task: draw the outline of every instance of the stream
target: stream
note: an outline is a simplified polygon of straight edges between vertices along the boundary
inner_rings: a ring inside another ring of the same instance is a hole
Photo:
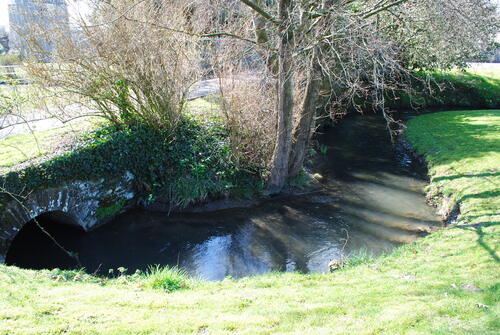
[[[236,278],[275,271],[326,272],[330,261],[362,254],[377,256],[429,233],[442,225],[434,209],[426,203],[424,188],[426,184],[424,168],[414,161],[401,144],[392,147],[383,118],[375,115],[358,115],[345,118],[319,136],[320,162],[314,167],[323,177],[320,191],[298,196],[283,196],[264,200],[252,207],[222,210],[206,213],[165,214],[136,209],[118,216],[111,222],[93,231],[86,233],[59,225],[52,225],[40,218],[41,223],[67,249],[78,253],[82,267],[88,272],[108,275],[109,269],[126,268],[128,274],[155,264],[178,266],[193,276],[211,280],[221,280],[228,276]],[[26,268],[76,268],[75,264],[34,225],[27,224],[16,237],[7,256],[7,263]],[[403,120],[412,115],[402,115]]]

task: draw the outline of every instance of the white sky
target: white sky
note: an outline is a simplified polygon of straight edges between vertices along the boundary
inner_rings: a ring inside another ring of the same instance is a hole
[[[88,11],[85,4],[86,0],[67,0],[69,7],[70,17],[75,14],[80,12],[84,14]],[[5,26],[8,30],[8,9],[7,5],[10,0],[0,0],[0,26]],[[500,0],[493,0],[499,6],[500,8]]]
[[[86,0],[65,0],[68,4],[69,9],[70,17],[80,13],[84,15],[88,12],[88,8],[86,5]],[[12,0],[0,0],[0,26],[4,26],[8,29],[9,22],[8,17],[8,3]]]
[[[8,24],[8,10],[7,8],[8,0],[0,0],[0,25],[5,26],[9,25]]]

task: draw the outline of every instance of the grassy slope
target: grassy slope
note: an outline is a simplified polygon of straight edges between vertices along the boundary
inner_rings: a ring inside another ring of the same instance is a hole
[[[44,155],[53,155],[65,145],[69,144],[80,136],[84,132],[91,130],[102,125],[104,121],[97,118],[87,118],[87,120],[81,121],[57,128],[41,131],[36,131],[26,134],[21,134],[10,136],[0,139],[0,175],[7,173],[18,165],[25,162]]]
[[[33,133],[16,135],[0,139],[0,174],[7,172],[8,168],[31,159],[50,153],[61,144],[61,137],[73,132],[76,137],[83,132],[97,127],[103,124],[104,121],[95,117],[90,120],[58,128],[42,131],[34,131]],[[201,121],[207,121],[206,115],[210,116],[212,111],[218,108],[218,105],[213,102],[210,98],[192,100],[188,103],[189,115],[195,117]]]
[[[171,334],[182,333],[215,334],[277,334],[281,333],[320,334],[496,334],[500,328],[500,284],[498,278],[499,263],[495,248],[498,244],[499,197],[485,177],[498,186],[500,111],[444,113],[420,116],[409,124],[408,135],[420,153],[427,153],[433,181],[430,189],[452,194],[461,202],[463,218],[458,224],[399,249],[390,255],[368,263],[344,269],[332,274],[271,274],[258,277],[212,283],[192,281],[189,288],[170,293],[144,288],[145,282],[140,279],[109,280],[101,283],[95,278],[84,276],[79,278],[55,276],[47,271],[30,271],[0,265],[0,334]]]
[[[460,111],[446,112],[420,116],[417,120],[410,122],[407,136],[415,145],[417,152],[424,154],[431,167],[430,173],[433,178],[430,190],[431,194],[442,194],[461,204],[461,215],[471,223],[479,223],[485,221],[483,215],[491,215],[500,211],[500,110],[488,110],[486,111]],[[500,216],[496,216],[497,222]]]
[[[26,134],[15,135],[0,139],[0,168],[10,167],[28,160],[50,152],[53,147],[61,144],[61,137],[73,131],[77,132],[78,130],[73,127],[73,129],[69,126]]]
[[[407,94],[403,94],[393,101],[389,95],[388,100],[388,107],[395,109],[411,109],[415,107],[424,108],[437,108],[470,109],[475,108],[496,109],[500,108],[500,64],[476,64],[471,65],[466,71],[456,69],[448,71],[424,72],[415,73],[427,84],[420,81],[414,81],[414,88],[418,93],[414,95],[410,98]],[[433,92],[429,95],[429,88]]]

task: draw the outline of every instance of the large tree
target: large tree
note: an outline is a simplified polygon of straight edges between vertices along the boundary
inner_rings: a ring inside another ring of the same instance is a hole
[[[240,10],[232,18],[209,32],[215,34],[222,30],[250,41],[264,58],[268,68],[268,74],[275,77],[277,123],[275,135],[274,151],[270,162],[269,189],[271,193],[279,192],[288,178],[297,175],[301,170],[312,131],[321,88],[326,83],[330,90],[328,102],[329,106],[356,105],[360,101],[371,100],[372,106],[384,113],[384,94],[387,89],[400,86],[403,75],[410,68],[446,68],[456,65],[462,65],[465,61],[482,53],[491,44],[498,29],[498,21],[492,1],[482,0],[323,0],[239,0],[246,6],[235,6],[229,2],[212,3],[207,6],[216,6],[216,10]],[[254,39],[250,38],[248,32],[230,30],[235,27],[250,27],[242,21],[249,20],[250,15],[253,20]],[[300,86],[295,83],[299,76],[305,84]]]
[[[384,98],[388,90],[401,88],[409,70],[420,68],[448,68],[455,65],[463,65],[466,60],[483,53],[493,40],[498,29],[498,19],[494,4],[488,0],[195,0],[109,0],[104,2],[96,0],[96,13],[93,24],[83,23],[83,32],[90,32],[99,56],[109,51],[114,55],[108,65],[105,58],[84,58],[84,63],[106,72],[119,68],[126,84],[140,83],[140,78],[128,78],[127,69],[134,69],[134,73],[150,73],[155,80],[155,92],[163,93],[162,80],[157,74],[165,73],[184,62],[182,49],[196,43],[205,56],[215,72],[221,74],[250,72],[254,80],[247,83],[263,83],[262,98],[247,99],[244,103],[234,100],[223,100],[223,109],[236,105],[239,113],[247,105],[253,106],[250,112],[256,114],[259,109],[254,100],[265,101],[265,110],[272,109],[275,120],[257,120],[260,135],[252,134],[252,127],[243,130],[245,122],[236,122],[236,136],[258,137],[272,146],[272,150],[268,150],[268,186],[270,194],[280,192],[288,178],[295,176],[301,171],[315,123],[316,109],[322,105],[334,111],[355,108],[367,103],[390,120],[390,116],[384,108]],[[178,88],[179,92],[168,92],[172,99],[185,96],[187,79],[170,86]],[[168,58],[162,56],[162,35],[168,43]],[[162,72],[158,72],[155,60],[168,59]],[[132,35],[144,36],[138,49]],[[127,99],[127,107],[132,106],[137,114],[141,113],[141,104],[130,105]],[[149,90],[142,90],[136,97],[149,96]],[[124,42],[124,48],[113,44],[114,40]],[[117,103],[122,103],[121,85]],[[162,95],[154,93],[153,97],[163,101]],[[269,108],[269,100],[274,100],[274,106]],[[262,131],[262,124],[267,124],[267,131]],[[140,57],[133,56],[131,51],[140,53]],[[177,44],[175,35],[183,39]],[[187,70],[189,79],[193,77],[192,72]],[[66,55],[67,64],[72,55]],[[151,67],[152,71],[143,71]]]

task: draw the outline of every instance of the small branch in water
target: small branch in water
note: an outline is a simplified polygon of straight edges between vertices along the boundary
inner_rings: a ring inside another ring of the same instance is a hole
[[[347,229],[346,228],[342,228],[341,231],[345,231],[346,235],[345,241],[343,246],[341,250],[342,258],[344,258],[343,253],[344,255],[344,250],[348,242],[349,238],[349,233]]]
[[[38,222],[37,218],[34,218],[33,220],[40,230],[51,239],[54,244],[71,258],[72,258],[76,261],[78,266],[80,267],[81,263],[79,259],[78,253],[70,251],[64,248],[47,230],[43,228],[41,224]]]
[[[346,235],[345,241],[341,249],[340,254],[340,259],[336,260],[332,260],[328,265],[329,271],[332,272],[339,269],[343,268],[346,262],[347,257],[345,257],[344,252],[344,250],[349,240],[349,233],[347,229],[342,227],[341,231],[345,231]]]
[[[399,135],[400,130],[404,128],[404,126],[401,121],[396,121],[388,111],[383,107],[382,106],[381,111],[383,116],[386,122],[386,126],[388,130],[390,137],[392,145],[396,144],[395,143],[395,136]]]
[[[92,274],[92,276],[96,276],[100,269],[102,265],[102,263],[100,263],[98,267]]]
[[[82,265],[79,259],[78,253],[70,251],[64,248],[47,230],[42,227],[38,221],[36,217],[32,219],[39,229],[52,240],[55,245],[71,258],[74,259],[79,267]],[[21,200],[26,198],[20,195],[15,195],[4,188],[0,186],[0,192],[8,195],[15,201],[28,213],[30,213],[28,209]]]

